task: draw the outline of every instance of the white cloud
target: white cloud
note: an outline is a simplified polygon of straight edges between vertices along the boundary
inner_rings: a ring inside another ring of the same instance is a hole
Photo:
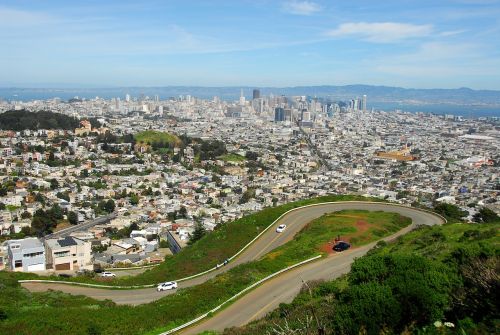
[[[453,36],[461,34],[467,31],[465,30],[455,30],[451,31],[445,31],[440,33],[439,35],[443,37]]]
[[[419,25],[391,22],[378,22],[374,23],[360,22],[342,23],[337,29],[326,32],[327,36],[337,37],[352,36],[359,37],[367,41],[377,43],[391,43],[400,41],[406,39],[427,36],[431,34],[433,30],[433,25]]]
[[[310,1],[299,1],[293,0],[295,1],[289,1],[283,4],[283,9],[287,12],[291,14],[298,15],[303,15],[308,16],[320,11],[322,8],[320,5],[314,2]]]

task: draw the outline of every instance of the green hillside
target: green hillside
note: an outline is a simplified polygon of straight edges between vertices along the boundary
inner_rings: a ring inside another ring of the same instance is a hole
[[[181,141],[177,136],[166,132],[155,131],[151,130],[146,130],[148,131],[143,131],[135,134],[134,137],[136,143],[142,143],[150,145],[160,145],[160,148],[170,144],[173,145],[179,145]]]
[[[161,282],[167,280],[173,280],[189,276],[212,268],[217,264],[232,256],[281,215],[291,209],[306,205],[331,201],[380,201],[380,199],[368,198],[352,195],[334,195],[308,199],[285,204],[277,207],[267,208],[259,212],[245,216],[240,219],[222,225],[211,233],[206,235],[192,246],[184,249],[173,257],[167,257],[163,263],[137,276],[117,278],[110,281],[106,281],[106,285],[141,285]],[[49,277],[54,280],[64,280],[95,283],[97,279],[82,277],[65,278]]]
[[[486,224],[455,224],[441,226],[424,227],[401,237],[395,243],[381,243],[366,256],[356,260],[349,275],[335,281],[309,283],[309,288],[304,288],[291,304],[284,304],[264,318],[243,327],[226,330],[223,335],[292,334],[318,334],[318,328],[327,334],[500,334],[499,308],[500,296],[499,266],[500,242],[499,234],[500,223]]]
[[[0,323],[0,334],[14,327],[18,334],[39,334],[43,333],[58,334],[88,334],[88,326],[102,334],[156,334],[186,322],[214,307],[259,280],[286,267],[326,251],[321,246],[339,235],[347,239],[356,237],[360,238],[359,246],[380,238],[369,232],[378,231],[383,237],[411,223],[408,219],[394,213],[359,211],[342,211],[334,218],[314,220],[293,239],[259,260],[242,264],[199,285],[179,290],[176,294],[166,296],[157,301],[137,306],[115,306],[112,302],[97,303],[94,299],[76,298],[73,305],[69,305],[70,296],[60,293],[30,293],[20,287],[13,279],[17,276],[27,277],[29,274],[0,273],[0,282],[6,290],[0,297],[0,311],[4,313],[4,321]],[[57,305],[57,300],[65,307],[64,314]],[[349,225],[355,225],[351,229],[347,229]],[[361,219],[364,223],[359,225]],[[36,309],[37,313],[31,313]]]

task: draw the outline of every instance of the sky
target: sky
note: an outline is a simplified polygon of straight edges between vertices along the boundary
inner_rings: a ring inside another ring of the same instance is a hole
[[[0,0],[0,87],[88,87],[141,86],[243,86],[269,87],[364,84],[419,88],[466,88],[500,90],[500,0],[386,0],[382,1],[334,0],[327,1],[275,0],[188,0],[138,1],[116,0],[76,1]]]

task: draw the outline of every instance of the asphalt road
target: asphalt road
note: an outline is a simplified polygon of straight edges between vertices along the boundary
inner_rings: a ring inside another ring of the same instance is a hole
[[[356,248],[301,267],[278,277],[264,284],[238,300],[226,309],[207,320],[188,330],[185,334],[196,334],[205,329],[222,330],[227,327],[244,325],[249,321],[260,317],[277,306],[281,302],[291,301],[302,285],[302,280],[329,279],[337,277],[341,274],[348,272],[353,259],[366,253],[374,244]],[[374,211],[379,210],[398,213],[412,219],[413,224],[387,239],[393,238],[412,229],[416,225],[428,225],[441,224],[442,220],[435,215],[410,208],[381,203],[344,202],[313,206],[290,212],[275,224],[275,228],[283,222],[288,226],[283,233],[276,233],[274,227],[270,229],[236,259],[227,265],[218,270],[190,280],[179,283],[179,288],[184,288],[200,284],[231,268],[240,264],[258,259],[275,248],[289,241],[310,221],[326,213],[348,209],[360,209]],[[72,294],[80,294],[89,296],[96,299],[110,299],[119,304],[125,304],[136,305],[153,301],[166,295],[175,293],[175,291],[156,292],[154,288],[131,290],[109,290],[61,284],[29,283],[22,283],[23,286],[31,291],[45,291],[49,289],[61,291]]]
[[[68,236],[73,232],[86,230],[96,225],[106,223],[110,221],[115,218],[116,218],[117,214],[113,213],[108,215],[99,217],[91,221],[85,223],[79,224],[73,226],[59,231],[49,235],[45,236],[45,239],[60,238],[62,238]]]

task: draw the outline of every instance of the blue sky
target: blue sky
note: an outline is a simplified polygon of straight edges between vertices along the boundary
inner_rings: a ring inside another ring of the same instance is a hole
[[[76,87],[195,85],[208,86],[284,86],[366,84],[423,88],[448,88],[469,87],[479,89],[500,89],[500,0],[429,0],[340,1],[261,0],[161,1],[49,1],[0,0],[0,86],[51,87],[71,86]]]

